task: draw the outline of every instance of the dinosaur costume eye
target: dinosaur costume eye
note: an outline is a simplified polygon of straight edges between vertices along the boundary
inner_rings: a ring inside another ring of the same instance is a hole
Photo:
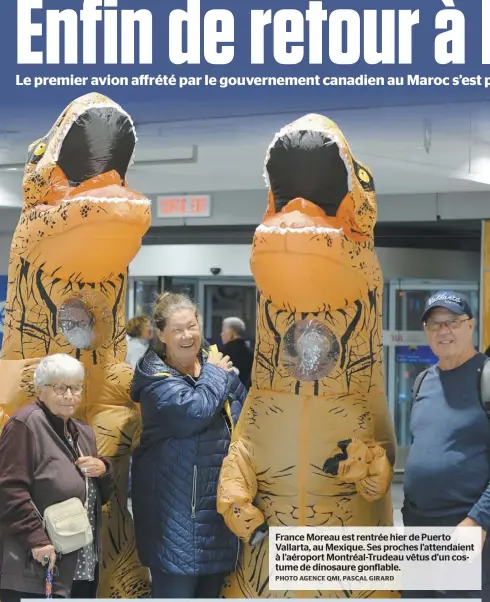
[[[365,170],[364,169],[360,169],[358,173],[359,178],[362,182],[367,183],[369,182],[369,176]]]
[[[356,175],[363,189],[368,192],[374,192],[375,190],[374,180],[373,179],[369,172],[355,161],[354,162],[354,167]]]
[[[27,160],[27,164],[36,165],[41,160],[45,153],[47,148],[46,140],[44,137],[44,141],[35,141],[29,146]]]
[[[35,149],[33,153],[33,154],[35,157],[39,157],[43,155],[45,153],[46,149],[46,144],[44,143],[39,143]]]

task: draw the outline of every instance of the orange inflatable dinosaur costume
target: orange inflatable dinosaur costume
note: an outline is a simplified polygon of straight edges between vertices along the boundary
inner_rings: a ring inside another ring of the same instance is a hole
[[[135,150],[136,136],[131,118],[116,104],[101,94],[89,94],[70,103],[47,135],[30,146],[23,180],[24,204],[11,246],[3,346],[0,364],[2,391],[0,398],[0,425],[4,424],[9,414],[34,399],[33,368],[44,355],[61,352],[76,356],[86,367],[86,382],[79,416],[95,429],[100,453],[114,459],[116,491],[103,513],[103,553],[99,597],[149,597],[148,573],[140,566],[135,549],[132,520],[127,508],[127,483],[129,455],[139,436],[140,423],[138,411],[128,395],[133,370],[125,363],[125,302],[128,265],[140,247],[142,237],[150,225],[150,201],[126,186],[126,173]]]
[[[395,440],[384,388],[382,334],[381,329],[382,277],[374,250],[373,231],[376,219],[375,187],[371,173],[355,160],[338,126],[324,117],[310,114],[289,125],[276,136],[267,153],[266,168],[270,185],[268,210],[254,237],[251,265],[259,293],[258,302],[253,383],[222,469],[218,492],[218,509],[229,527],[243,542],[236,570],[225,582],[222,596],[231,598],[302,597],[302,592],[269,590],[269,579],[267,526],[386,526],[394,524],[390,492],[395,454]],[[304,593],[326,598],[399,597],[397,592],[375,591],[320,591]]]

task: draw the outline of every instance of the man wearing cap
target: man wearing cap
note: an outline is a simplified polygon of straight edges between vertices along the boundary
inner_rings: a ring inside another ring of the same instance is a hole
[[[439,527],[464,526],[481,527],[483,541],[490,526],[490,422],[480,401],[479,390],[479,375],[486,358],[484,354],[477,352],[474,346],[474,334],[475,322],[473,312],[466,298],[459,293],[444,291],[432,295],[427,301],[422,318],[429,346],[438,359],[438,363],[429,369],[422,381],[413,404],[411,418],[412,443],[406,463],[404,479],[404,503],[402,511],[405,527]],[[489,546],[485,545],[483,553],[483,590],[443,592],[423,591],[402,592],[404,598],[481,598],[485,601],[490,600],[490,585],[486,576],[490,573],[490,557]]]

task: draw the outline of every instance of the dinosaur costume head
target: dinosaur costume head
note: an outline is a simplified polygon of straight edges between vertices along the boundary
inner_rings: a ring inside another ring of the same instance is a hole
[[[142,237],[150,223],[149,200],[127,187],[126,174],[134,153],[137,138],[132,120],[122,108],[104,95],[91,93],[77,99],[66,108],[46,135],[29,146],[23,183],[24,205],[20,222],[16,232],[14,252],[35,263],[39,258],[45,272],[57,274],[60,278],[73,278],[74,274],[85,282],[98,282],[126,268],[140,246]]]
[[[302,591],[270,589],[269,543],[268,528],[274,526],[322,527],[391,525],[393,518],[390,491],[394,460],[395,440],[384,385],[381,308],[382,304],[382,277],[374,249],[373,231],[376,219],[376,200],[372,174],[354,158],[342,133],[333,122],[319,115],[308,115],[283,128],[273,139],[266,156],[266,174],[270,186],[267,211],[255,234],[250,265],[258,288],[258,302],[252,384],[220,474],[217,506],[229,528],[244,541],[235,573],[224,580],[223,597],[276,598],[310,597]],[[319,598],[355,598],[398,597],[395,591],[318,591],[313,596]]]
[[[362,249],[373,244],[373,231],[376,220],[376,204],[374,182],[368,169],[355,160],[341,131],[335,123],[319,115],[308,115],[281,129],[268,149],[265,166],[270,187],[268,208],[263,221],[256,231],[252,260],[252,269],[258,288],[275,306],[296,311],[315,311],[337,309],[366,294],[368,289],[368,279],[359,272],[356,260]],[[283,278],[284,253],[287,253],[289,278]]]

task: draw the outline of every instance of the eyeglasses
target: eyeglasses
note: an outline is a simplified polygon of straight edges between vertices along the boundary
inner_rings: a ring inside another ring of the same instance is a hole
[[[428,320],[425,324],[427,330],[432,331],[437,331],[441,329],[444,325],[452,331],[459,329],[463,323],[470,320],[470,318],[462,319],[453,318],[453,319],[444,320],[440,321],[436,320]]]
[[[64,395],[69,388],[73,396],[80,396],[83,390],[83,385],[72,385],[72,386],[61,384],[57,384],[55,385],[44,385],[52,388],[56,395]]]

